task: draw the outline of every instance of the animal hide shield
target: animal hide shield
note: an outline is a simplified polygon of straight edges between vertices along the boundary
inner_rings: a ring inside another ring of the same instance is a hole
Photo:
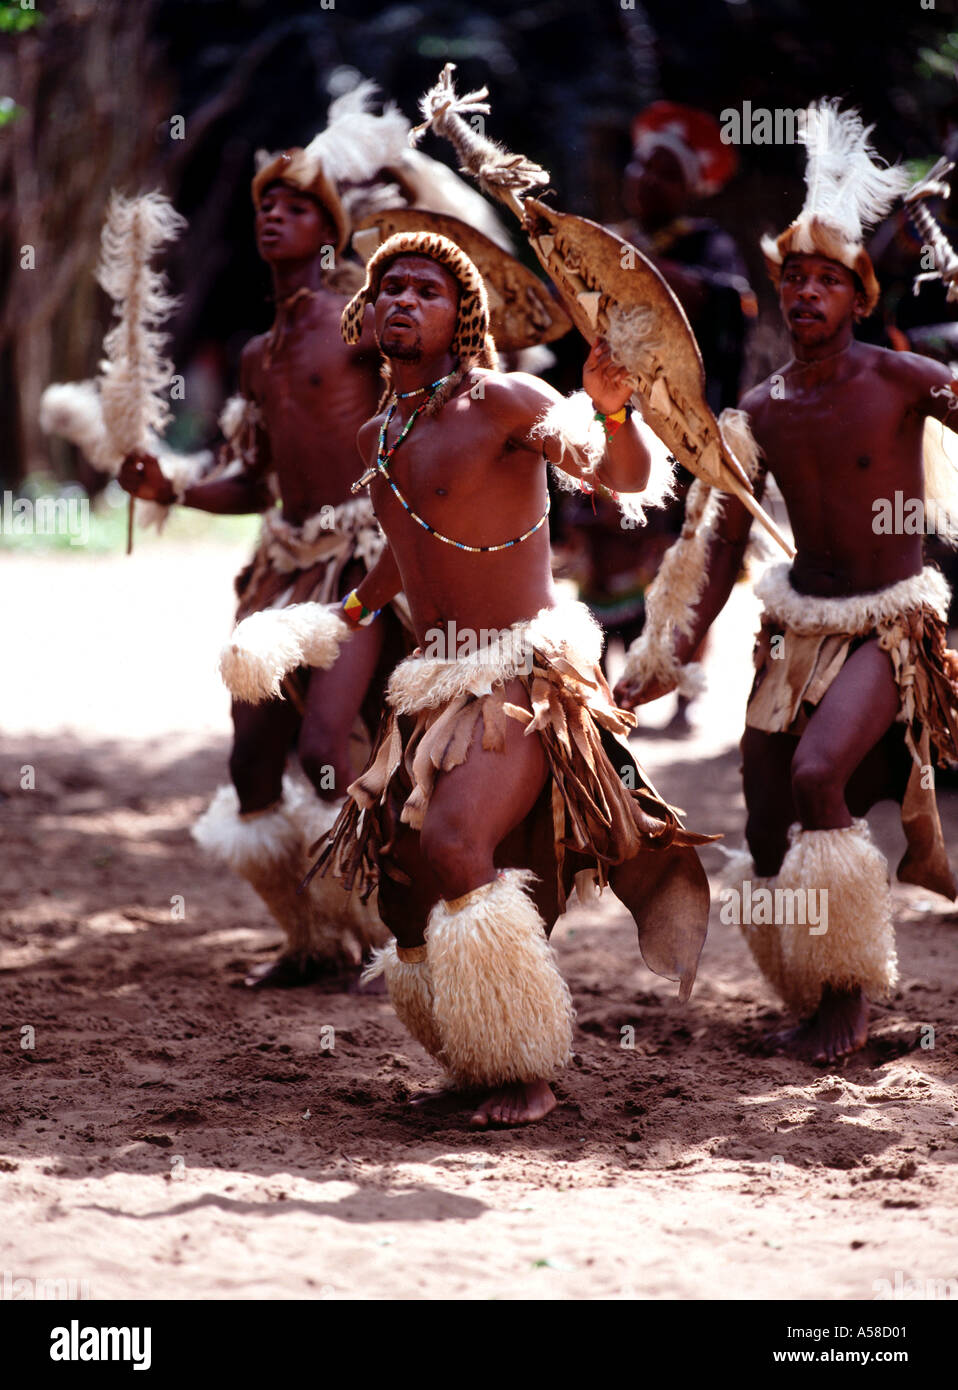
[[[573,322],[589,343],[605,337],[614,357],[636,381],[635,399],[649,425],[683,465],[709,485],[737,496],[791,558],[795,552],[755,498],[746,470],[722,438],[717,421],[707,403],[701,355],[682,307],[657,270],[636,248],[592,221],[557,211],[530,194],[531,188],[548,183],[548,172],[497,144],[467,124],[465,117],[489,114],[485,89],[458,97],[453,84],[454,65],[447,64],[438,81],[419,102],[425,122],[412,133],[416,139],[429,127],[450,141],[459,157],[461,169],[476,178],[482,189],[509,205],[522,222],[534,252],[553,281]]]
[[[556,211],[531,196],[524,201],[525,225],[533,249],[559,290],[578,330],[591,344],[600,336],[607,340],[616,360],[635,378],[643,416],[685,467],[714,487],[727,490],[725,472],[751,492],[747,472],[722,441],[717,422],[706,402],[704,370],[700,351],[682,307],[658,271],[634,246],[590,220]]]
[[[635,399],[645,420],[683,466],[714,488],[735,494],[791,557],[791,547],[754,497],[748,474],[723,437],[706,399],[704,369],[700,351],[681,305],[656,268],[632,245],[590,220],[557,211],[529,196],[523,201],[524,223],[533,250],[555,284],[578,330],[591,345],[600,336],[607,341],[614,357],[636,382]]]

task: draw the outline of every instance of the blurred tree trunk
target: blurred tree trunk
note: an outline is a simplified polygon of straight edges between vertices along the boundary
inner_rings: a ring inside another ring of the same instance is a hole
[[[158,169],[157,125],[168,113],[162,78],[155,72],[154,51],[148,38],[154,0],[63,0],[55,6],[40,0],[45,20],[32,31],[0,40],[0,95],[13,96],[23,113],[0,132],[0,457],[0,481],[14,487],[30,472],[54,467],[61,478],[73,474],[69,445],[47,439],[39,429],[38,414],[41,393],[50,382],[81,379],[95,374],[109,304],[94,281],[100,226],[111,186],[135,192],[156,180]]]

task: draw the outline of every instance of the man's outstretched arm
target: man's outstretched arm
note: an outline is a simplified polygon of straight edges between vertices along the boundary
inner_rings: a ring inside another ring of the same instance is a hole
[[[681,668],[690,662],[713,622],[725,605],[741,570],[753,517],[737,498],[727,495],[722,498],[722,512],[713,529],[705,560],[706,579],[702,592],[693,609],[693,617],[688,633],[674,630],[672,646],[675,668]],[[677,679],[667,681],[656,676],[630,675],[627,662],[626,673],[616,685],[614,694],[617,704],[628,710],[657,699],[676,689]],[[764,471],[755,482],[755,495],[759,501],[764,491]],[[642,641],[641,636],[630,652]]]
[[[225,461],[217,465],[213,476],[178,489],[152,454],[140,450],[131,454],[123,461],[118,477],[121,486],[134,497],[167,506],[174,503],[215,514],[240,514],[262,512],[273,506],[274,498],[268,480],[271,464],[268,436],[256,416],[257,404],[252,385],[253,372],[257,357],[259,340],[254,340],[243,350],[240,372],[240,393],[246,403],[243,408],[252,411],[252,421],[241,425],[239,447],[232,440],[224,447]],[[241,457],[243,470],[223,477],[222,469],[231,458]]]

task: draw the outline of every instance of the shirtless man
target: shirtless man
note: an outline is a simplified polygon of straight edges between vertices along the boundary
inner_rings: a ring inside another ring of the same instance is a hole
[[[231,434],[236,468],[177,492],[150,455],[135,455],[124,461],[120,483],[136,497],[219,513],[265,512],[264,531],[253,563],[238,577],[239,617],[278,604],[339,599],[357,585],[382,550],[382,538],[368,502],[351,499],[357,428],[375,410],[380,388],[374,340],[347,347],[338,331],[345,297],[328,283],[331,251],[337,260],[347,237],[337,192],[320,173],[304,188],[288,155],[275,159],[253,182],[257,247],[272,272],[276,310],[273,328],[246,344],[241,363],[242,419]],[[332,823],[369,746],[351,751],[351,737],[361,713],[368,729],[376,729],[385,675],[407,648],[395,610],[358,632],[335,670],[289,676],[287,698],[259,706],[233,701],[234,744],[230,760],[231,787],[223,787],[193,831],[199,842],[242,874],[260,894],[286,933],[287,947],[277,959],[254,968],[246,977],[247,986],[303,984],[323,971],[355,959],[359,948],[385,939],[374,913],[347,899],[335,885],[317,884],[311,895],[297,895],[309,844]],[[293,748],[321,803],[283,776]],[[282,513],[273,509],[277,492],[282,501]]]
[[[768,470],[784,496],[797,551],[794,563],[769,570],[756,590],[766,606],[742,748],[752,882],[783,889],[827,890],[827,914],[817,926],[780,922],[742,927],[759,966],[802,1022],[775,1039],[794,1054],[828,1063],[861,1047],[868,1037],[868,996],[884,998],[896,983],[897,969],[886,861],[870,840],[864,814],[878,799],[900,800],[909,846],[898,876],[954,898],[958,889],[948,865],[928,774],[935,759],[957,757],[955,658],[944,649],[947,587],[937,570],[923,568],[921,537],[886,524],[895,496],[932,500],[923,469],[923,436],[928,418],[944,421],[956,406],[949,371],[924,357],[884,350],[854,340],[854,322],[873,309],[879,289],[860,238],[828,224],[810,207],[776,240],[763,243],[793,347],[793,357],[741,401],[764,459],[755,486],[760,496]],[[751,517],[739,502],[727,498],[708,548],[707,579],[687,630],[674,636],[676,668],[688,661],[727,599],[742,566]],[[627,708],[656,698],[672,687],[667,680],[646,678],[636,649],[615,694]],[[859,123],[860,155],[870,153]]]
[[[558,604],[550,573],[545,458],[575,477],[586,477],[550,410],[570,405],[531,375],[496,372],[482,280],[465,255],[441,236],[403,235],[390,238],[369,263],[366,286],[344,314],[343,333],[353,341],[372,303],[377,339],[389,365],[390,405],[358,432],[371,497],[388,540],[388,550],[356,591],[364,609],[374,611],[404,589],[420,649],[392,674],[379,740],[317,865],[368,891],[378,885],[380,913],[396,938],[376,961],[401,1019],[461,1087],[486,1093],[472,1113],[474,1126],[540,1120],[557,1104],[549,1083],[571,1055],[572,1005],[547,940],[576,874],[610,885],[635,917],[646,962],[690,991],[708,912],[707,886],[690,835],[642,777],[624,743],[631,721],[614,708],[599,667],[601,636],[582,604]],[[637,493],[647,482],[654,436],[624,409],[631,390],[604,346],[597,344],[584,367],[580,419],[583,437],[602,416],[593,482]],[[228,682],[245,657],[243,625],[222,667]],[[333,660],[343,632],[331,631],[328,652],[313,644],[314,659]],[[328,610],[316,610],[316,637],[328,622]]]

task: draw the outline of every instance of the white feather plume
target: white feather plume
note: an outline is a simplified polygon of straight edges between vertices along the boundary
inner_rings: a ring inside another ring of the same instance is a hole
[[[412,206],[425,210],[455,217],[477,229],[507,252],[514,255],[514,246],[510,234],[490,203],[447,165],[415,149],[406,149],[400,169],[403,180],[413,195]]]
[[[304,160],[317,167],[321,166],[327,177],[337,186],[366,182],[380,169],[400,164],[407,147],[409,124],[394,103],[387,103],[381,115],[374,115],[370,109],[378,91],[377,84],[368,78],[330,104],[326,128],[305,147]]]
[[[118,320],[105,336],[100,383],[103,422],[112,449],[121,458],[136,449],[146,447],[150,433],[162,434],[171,416],[167,393],[172,366],[163,356],[166,336],[162,326],[176,302],[167,292],[165,277],[150,264],[160,250],[179,235],[186,224],[167,198],[156,191],[131,199],[113,191],[101,239],[101,258],[97,273],[99,283],[113,300]]]
[[[865,127],[858,112],[854,109],[840,111],[838,99],[824,99],[808,106],[802,138],[807,148],[806,184],[807,195],[800,220],[817,219],[840,232],[847,242],[862,243],[866,231],[887,215],[894,202],[910,185],[909,175],[900,165],[888,166],[879,157],[869,141],[873,126]]]

